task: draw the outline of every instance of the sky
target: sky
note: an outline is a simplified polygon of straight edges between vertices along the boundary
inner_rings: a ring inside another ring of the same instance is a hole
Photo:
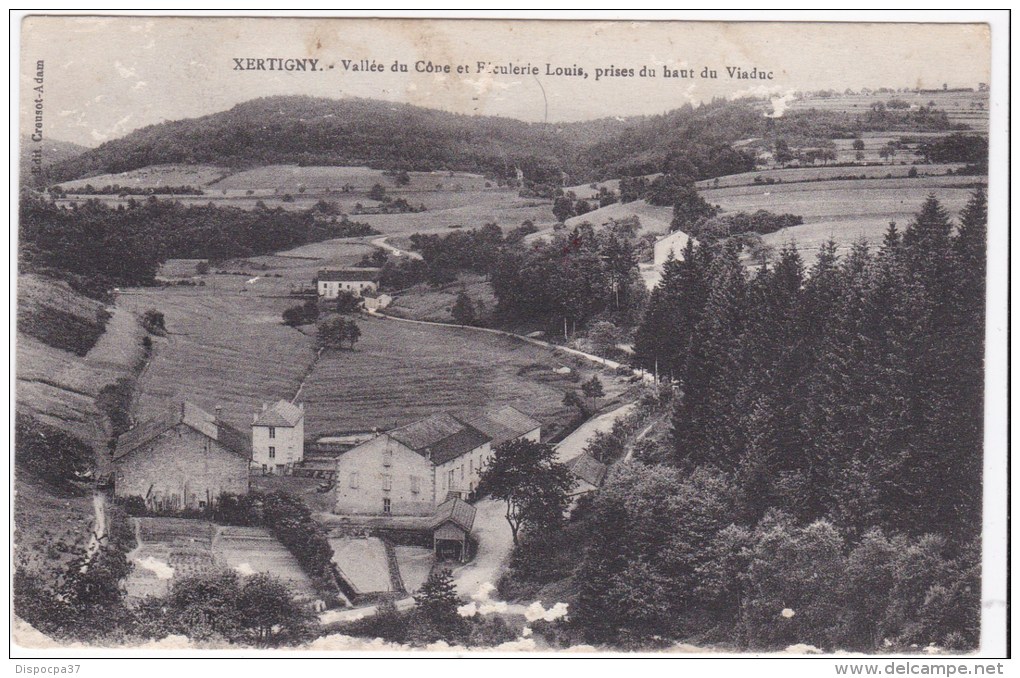
[[[151,124],[212,114],[259,96],[298,94],[336,98],[355,96],[401,102],[466,114],[497,115],[529,121],[559,122],[660,113],[691,103],[744,95],[779,96],[796,91],[872,87],[974,87],[989,80],[989,35],[986,25],[973,24],[638,22],[260,18],[80,17],[27,17],[22,21],[20,104],[22,133],[32,133],[40,104],[44,137],[94,146]],[[294,71],[236,70],[236,59],[317,59],[316,70]],[[344,60],[355,64],[364,58],[382,65],[383,72],[345,70]],[[726,67],[772,74],[765,80],[731,77]],[[492,66],[537,67],[538,72],[495,73]],[[419,61],[450,68],[450,72],[415,72]],[[664,70],[690,69],[692,77],[664,78]],[[42,61],[42,102],[37,104],[38,61]],[[407,65],[408,72],[392,72],[394,61]],[[717,78],[701,78],[705,68],[715,71]],[[642,66],[657,76],[640,77]],[[611,73],[596,80],[596,68]]]

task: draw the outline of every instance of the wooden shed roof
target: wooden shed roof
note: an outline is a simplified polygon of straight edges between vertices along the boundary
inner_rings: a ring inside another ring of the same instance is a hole
[[[473,528],[476,512],[475,507],[459,498],[452,498],[438,506],[431,522],[431,529],[435,530],[447,522],[452,522],[469,534]]]

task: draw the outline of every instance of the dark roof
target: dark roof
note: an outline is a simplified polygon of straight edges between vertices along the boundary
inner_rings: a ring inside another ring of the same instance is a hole
[[[585,452],[565,463],[568,468],[575,476],[593,486],[598,487],[601,483],[605,476],[607,471],[607,466],[597,460],[588,453]]]
[[[450,436],[463,428],[463,423],[447,413],[439,413],[390,431],[389,435],[412,450],[420,451],[446,437]]]
[[[515,439],[540,427],[541,423],[511,406],[506,406],[498,408],[490,408],[474,415],[461,420],[479,430],[491,438],[494,447],[507,441]]]
[[[447,413],[438,413],[424,419],[393,430],[388,433],[390,437],[414,451],[430,459],[433,463],[438,465],[467,453],[490,441],[489,437],[474,427],[461,421]]]
[[[463,529],[465,532],[470,533],[475,519],[476,511],[475,507],[459,498],[453,498],[439,505],[436,510],[431,522],[431,529],[435,530],[446,522],[452,522]]]
[[[113,459],[119,460],[174,427],[183,424],[217,442],[226,449],[246,459],[251,459],[251,443],[247,435],[191,403],[183,402],[170,408],[163,414],[139,424],[123,434],[117,439]]]
[[[290,403],[284,400],[281,400],[271,407],[266,408],[256,415],[253,425],[279,427],[292,427],[297,425],[304,415],[303,410],[297,406]]]
[[[435,443],[427,448],[431,454],[430,458],[434,464],[439,465],[468,453],[480,447],[486,443],[490,442],[490,438],[470,425],[464,425],[463,429]]]
[[[375,268],[355,268],[351,269],[329,270],[320,270],[317,275],[317,281],[371,281],[375,282],[380,279],[381,269]]]

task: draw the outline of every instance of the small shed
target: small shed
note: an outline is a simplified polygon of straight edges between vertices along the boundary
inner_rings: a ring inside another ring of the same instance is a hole
[[[476,508],[459,498],[452,498],[438,506],[431,522],[435,555],[437,560],[456,560],[460,562],[465,562],[470,558],[473,542],[471,535],[476,513]]]
[[[567,467],[576,479],[576,485],[572,497],[594,491],[600,487],[608,470],[606,465],[595,459],[590,453],[585,452],[566,462]]]

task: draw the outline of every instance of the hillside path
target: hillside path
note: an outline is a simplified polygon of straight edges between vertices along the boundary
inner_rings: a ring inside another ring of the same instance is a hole
[[[400,249],[388,243],[387,238],[389,236],[383,236],[371,240],[371,244],[388,251],[397,257],[407,257],[416,260],[422,260],[422,255],[416,252],[406,251]]]

